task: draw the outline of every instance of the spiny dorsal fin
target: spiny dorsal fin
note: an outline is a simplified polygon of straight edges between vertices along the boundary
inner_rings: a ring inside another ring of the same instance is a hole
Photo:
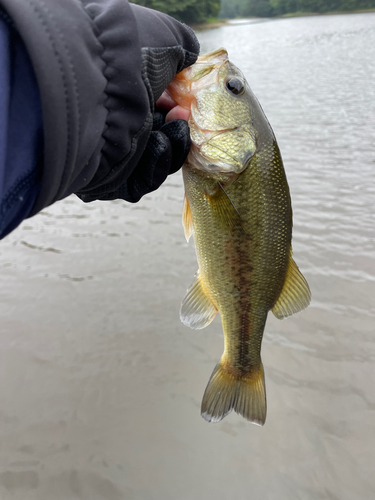
[[[193,233],[193,225],[191,211],[189,203],[185,192],[183,206],[182,219],[184,230],[185,237],[187,241],[188,242],[190,238]]]
[[[211,323],[218,311],[217,310],[208,297],[206,293],[198,270],[198,271],[192,284],[189,288],[182,302],[180,312],[180,318],[183,324],[194,329],[203,329]]]
[[[216,216],[216,220],[218,220],[224,229],[242,228],[242,222],[241,217],[237,209],[227,193],[221,183],[218,183],[218,188],[214,194],[206,194],[206,197],[210,205],[211,210]]]
[[[283,319],[306,308],[309,304],[311,299],[311,293],[306,280],[299,270],[298,267],[291,256],[290,257],[286,277],[280,296],[272,309],[273,314],[279,319]]]

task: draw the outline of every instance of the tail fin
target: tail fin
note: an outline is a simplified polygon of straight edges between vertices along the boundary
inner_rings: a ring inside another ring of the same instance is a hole
[[[263,366],[261,362],[259,369],[240,377],[234,375],[225,370],[221,360],[215,368],[208,383],[202,400],[201,411],[203,418],[210,422],[217,422],[221,420],[233,410],[251,422],[260,425],[265,424],[266,414],[266,398]]]

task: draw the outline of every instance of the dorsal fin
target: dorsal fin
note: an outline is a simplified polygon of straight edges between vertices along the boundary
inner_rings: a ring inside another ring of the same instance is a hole
[[[188,242],[190,238],[193,233],[193,224],[190,206],[187,197],[185,192],[185,194],[183,204],[182,218],[182,222],[183,224],[185,237],[187,241]]]
[[[273,314],[279,319],[283,319],[306,308],[309,304],[311,299],[311,293],[306,280],[299,270],[298,267],[291,256],[290,257],[289,262],[283,287],[278,299],[272,309]]]
[[[206,293],[198,269],[198,271],[193,282],[187,291],[181,305],[180,316],[182,323],[194,329],[203,329],[211,323],[218,311],[212,303]]]

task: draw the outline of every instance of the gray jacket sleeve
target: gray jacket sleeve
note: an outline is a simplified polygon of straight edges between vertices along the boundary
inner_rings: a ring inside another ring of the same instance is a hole
[[[34,69],[39,88],[42,108],[44,137],[44,157],[40,191],[30,215],[74,192],[86,201],[110,198],[134,171],[145,149],[152,130],[154,103],[177,72],[196,61],[199,45],[191,29],[164,14],[129,3],[124,0],[0,0],[0,4],[12,19],[25,45]]]

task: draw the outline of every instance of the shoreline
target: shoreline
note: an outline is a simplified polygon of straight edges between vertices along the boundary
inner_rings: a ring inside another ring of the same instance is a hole
[[[375,12],[375,8],[371,8],[373,9],[362,9],[350,11],[339,11],[317,12],[300,12],[283,14],[282,16],[275,16],[275,19],[279,18],[280,19],[292,17],[307,17],[314,16],[335,15],[356,14],[371,13]],[[274,18],[270,18],[268,19],[272,19]]]
[[[280,16],[268,17],[256,17],[236,18],[219,20],[218,18],[215,22],[197,23],[199,24],[194,23],[189,25],[194,31],[196,31],[219,28],[225,26],[232,26],[236,24],[230,21],[242,20],[243,21],[249,20],[249,24],[257,20],[265,19],[269,20],[284,19],[295,17],[327,16],[332,15],[358,14],[369,13],[375,13],[375,8],[371,9],[364,9],[349,11],[332,11],[320,13],[321,12],[300,12],[290,13],[284,14]]]
[[[230,25],[231,24],[227,20],[219,21],[220,20],[210,23],[189,24],[189,27],[196,31],[208,29],[213,29],[228,25]]]

